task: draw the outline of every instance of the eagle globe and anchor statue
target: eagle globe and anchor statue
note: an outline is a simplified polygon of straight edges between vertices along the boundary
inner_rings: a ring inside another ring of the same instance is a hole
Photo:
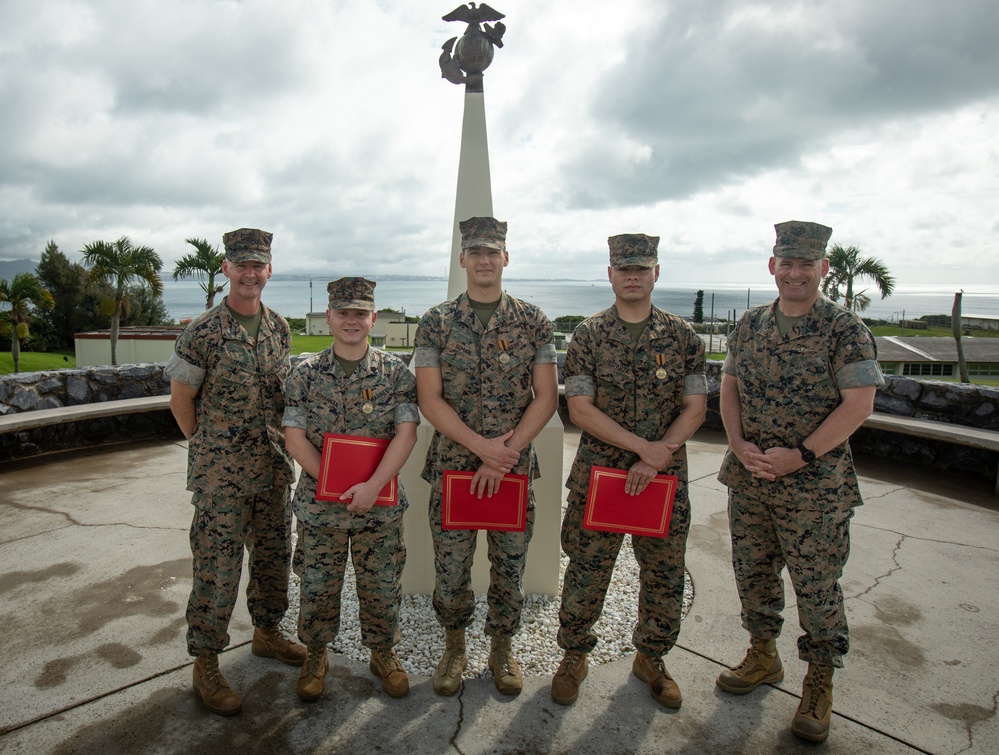
[[[483,92],[483,73],[493,60],[495,47],[503,47],[502,37],[506,29],[501,21],[505,16],[484,3],[478,4],[471,2],[467,7],[462,5],[441,18],[446,21],[459,21],[469,24],[461,38],[453,37],[443,44],[440,62],[442,77],[456,84],[465,84],[467,92]],[[488,22],[495,22],[492,26]]]

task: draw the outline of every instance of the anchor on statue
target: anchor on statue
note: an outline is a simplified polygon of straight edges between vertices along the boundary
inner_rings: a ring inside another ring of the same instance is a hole
[[[482,92],[483,73],[493,60],[494,47],[503,47],[502,37],[506,28],[500,20],[505,16],[484,3],[476,7],[476,3],[470,2],[467,7],[462,5],[441,18],[446,21],[461,21],[469,24],[461,38],[453,37],[442,45],[443,51],[439,59],[442,77],[453,83],[466,85],[466,92]],[[496,22],[491,26],[487,22]]]

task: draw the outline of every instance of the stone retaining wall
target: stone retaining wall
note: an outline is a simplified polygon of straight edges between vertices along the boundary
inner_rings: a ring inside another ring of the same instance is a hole
[[[163,376],[164,362],[115,366],[106,366],[24,373],[0,376],[0,414],[18,413],[98,402],[169,394],[169,380]],[[102,418],[0,434],[0,461],[29,457],[62,450],[156,437],[181,438],[181,434],[169,410]]]
[[[163,376],[164,362],[39,372],[0,376],[0,415],[93,402],[169,394],[169,380]],[[887,376],[885,387],[879,390],[875,403],[876,411],[999,431],[999,388]],[[0,435],[0,462],[65,449],[153,437],[177,437],[181,436],[168,410],[82,422]],[[994,481],[999,454],[943,443],[861,428],[851,440],[855,452],[947,469],[970,471]],[[723,429],[719,410],[720,362],[708,362],[708,414],[705,427]],[[564,405],[559,409],[567,420]],[[294,363],[303,357],[293,357]]]

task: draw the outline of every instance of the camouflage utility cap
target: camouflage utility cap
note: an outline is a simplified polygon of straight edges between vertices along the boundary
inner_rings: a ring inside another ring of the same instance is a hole
[[[223,234],[223,238],[226,254],[226,260],[235,263],[255,262],[271,263],[271,242],[273,237],[272,233],[256,229],[243,228]]]
[[[335,310],[353,309],[375,311],[374,294],[376,282],[359,277],[345,277],[335,281],[329,282],[327,288],[329,295],[329,310]]]
[[[462,239],[461,246],[462,250],[473,248],[486,248],[506,251],[507,222],[488,217],[473,217],[458,223]]]
[[[797,221],[788,221],[775,225],[776,233],[776,243],[773,249],[773,256],[816,260],[824,258],[826,254],[826,246],[833,229],[817,223]]]
[[[654,268],[658,263],[658,250],[659,237],[642,234],[621,234],[607,238],[610,250],[610,265],[616,268],[634,266],[646,268]]]

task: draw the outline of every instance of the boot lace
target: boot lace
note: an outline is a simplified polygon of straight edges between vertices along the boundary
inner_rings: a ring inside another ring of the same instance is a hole
[[[732,671],[739,671],[747,669],[759,664],[761,658],[764,654],[762,650],[763,643],[753,639],[744,658]]]
[[[824,668],[819,668],[809,673],[807,682],[809,690],[809,694],[808,705],[805,713],[812,714],[816,714],[823,690],[826,685],[826,678],[828,671]]]
[[[216,690],[228,687],[227,683],[222,675],[217,656],[205,656],[205,671],[207,678],[214,686]]]
[[[559,675],[570,675],[575,678],[577,675],[583,659],[585,655],[583,652],[575,650],[569,650],[566,653],[556,673]]]
[[[444,676],[453,676],[457,674],[455,667],[459,665],[459,660],[463,653],[455,650],[445,649],[443,654],[442,661],[444,664]]]
[[[387,674],[399,671],[404,671],[401,663],[395,653],[390,650],[379,650],[377,655]]]
[[[321,666],[325,650],[325,646],[320,653],[310,648],[307,654],[306,666],[305,670],[307,674],[316,675]]]

